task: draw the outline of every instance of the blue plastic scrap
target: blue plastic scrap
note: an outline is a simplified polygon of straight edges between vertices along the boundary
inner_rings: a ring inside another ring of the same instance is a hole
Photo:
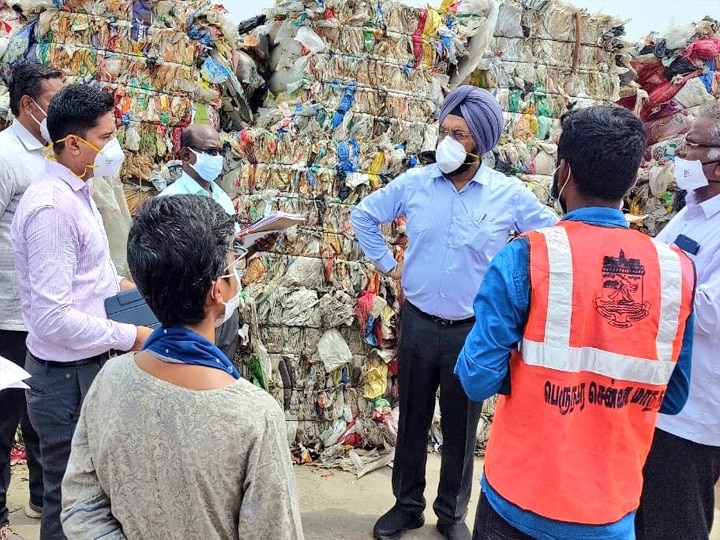
[[[334,82],[332,86],[345,86],[345,90],[333,118],[332,125],[333,130],[337,128],[342,122],[346,114],[353,105],[357,86],[357,82],[353,82],[347,85],[340,85]]]
[[[360,151],[358,142],[353,137],[346,141],[338,141],[337,153],[338,155],[338,162],[337,167],[338,171],[346,173],[358,171],[359,167],[359,161]]]

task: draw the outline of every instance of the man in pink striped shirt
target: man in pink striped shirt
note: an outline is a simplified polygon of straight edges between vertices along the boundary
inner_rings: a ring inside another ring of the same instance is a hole
[[[55,95],[49,106],[47,123],[49,134],[53,142],[54,160],[49,161],[40,179],[28,188],[17,209],[11,228],[11,236],[15,254],[23,321],[28,331],[26,369],[31,375],[27,399],[29,417],[39,436],[44,488],[41,540],[55,540],[64,538],[59,518],[61,506],[61,484],[70,452],[71,442],[83,400],[95,376],[113,351],[139,350],[152,330],[107,320],[104,307],[104,299],[135,285],[118,276],[110,256],[109,246],[100,215],[90,195],[89,183],[93,176],[110,176],[118,173],[125,157],[116,138],[113,96],[86,85],[68,85]]]

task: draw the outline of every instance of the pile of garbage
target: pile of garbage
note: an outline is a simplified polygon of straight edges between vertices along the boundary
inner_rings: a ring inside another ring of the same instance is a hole
[[[277,0],[275,6],[237,28],[228,21],[222,8],[207,0],[113,0],[16,0],[12,14],[30,21],[8,40],[0,30],[0,55],[5,66],[29,57],[63,70],[71,80],[91,81],[114,92],[120,139],[129,156],[120,183],[93,181],[94,196],[105,217],[116,263],[122,270],[129,215],[137,204],[171,182],[179,171],[174,156],[183,126],[207,121],[218,129],[229,156],[221,185],[233,198],[242,224],[249,224],[276,211],[302,214],[307,220],[280,237],[271,252],[252,259],[245,275],[244,325],[236,359],[245,377],[270,391],[285,408],[289,440],[298,461],[340,465],[361,475],[390,461],[397,434],[396,350],[402,294],[399,283],[381,274],[362,256],[348,218],[354,205],[404,171],[430,161],[437,141],[437,110],[447,90],[466,81],[493,91],[504,109],[505,131],[496,150],[485,157],[490,166],[521,178],[545,201],[555,158],[560,116],[570,108],[619,101],[640,112],[654,138],[643,179],[629,202],[632,213],[652,214],[644,223],[649,231],[666,216],[671,185],[660,182],[668,173],[650,174],[672,155],[673,144],[700,102],[718,93],[716,25],[704,20],[687,33],[631,48],[623,39],[623,21],[608,15],[591,15],[560,0],[444,0],[437,9],[412,7],[390,0]],[[406,243],[404,217],[382,228],[399,261]],[[479,449],[485,444],[494,404],[487,401],[478,435]],[[432,450],[443,445],[438,412],[428,442]],[[380,448],[380,452],[351,450],[364,447]],[[0,87],[0,117],[4,98]]]
[[[113,93],[116,101],[116,114],[119,125],[118,137],[126,152],[127,158],[121,175],[124,182],[145,185],[159,173],[161,164],[172,159],[183,127],[193,122],[209,123],[218,128],[238,129],[251,118],[242,87],[235,74],[237,28],[226,18],[224,9],[209,0],[191,0],[182,2],[133,0],[98,2],[91,0],[17,0],[14,4],[31,22],[12,38],[2,60],[5,67],[23,59],[34,59],[64,71],[70,82],[91,81]]]
[[[504,0],[498,4],[495,27],[485,46],[478,49],[485,53],[478,57],[470,81],[495,93],[503,109],[505,118],[505,132],[488,164],[507,174],[516,175],[527,183],[541,200],[545,201],[556,159],[556,140],[560,130],[560,116],[572,108],[614,102],[619,98],[621,79],[631,73],[622,19],[609,15],[589,13],[561,0]]]
[[[720,61],[720,23],[709,16],[699,22],[672,27],[664,36],[653,33],[638,42],[632,49],[631,67],[638,74],[632,83],[623,88],[620,104],[636,112],[645,124],[648,135],[648,146],[644,164],[640,171],[637,186],[627,199],[630,212],[638,217],[638,227],[653,236],[684,205],[684,192],[680,191],[674,181],[673,161],[677,147],[691,127],[698,110],[705,104],[720,98],[720,73],[717,69]]]
[[[276,210],[303,214],[307,219],[297,230],[280,238],[273,252],[252,262],[245,276],[248,294],[255,301],[248,319],[255,317],[260,339],[251,339],[244,356],[257,359],[269,388],[285,406],[300,459],[326,460],[344,447],[393,445],[397,426],[396,391],[394,380],[400,284],[382,276],[363,258],[348,218],[354,204],[408,168],[422,163],[427,151],[434,151],[437,135],[436,113],[453,71],[461,68],[474,36],[486,29],[489,2],[446,2],[438,9],[419,9],[389,0],[278,1],[256,28],[239,38],[242,50],[256,61],[258,72],[267,78],[264,99],[250,98],[259,105],[253,126],[228,137],[235,159],[224,185],[239,195],[237,205],[241,221],[249,223]],[[404,220],[385,227],[388,240],[397,242],[397,258],[402,256]],[[322,455],[322,448],[335,449]]]
[[[0,58],[4,54],[10,42],[10,35],[17,29],[25,24],[24,17],[7,4],[5,0],[0,0]],[[1,77],[0,80],[0,131],[8,125],[12,118],[9,100],[8,90]]]

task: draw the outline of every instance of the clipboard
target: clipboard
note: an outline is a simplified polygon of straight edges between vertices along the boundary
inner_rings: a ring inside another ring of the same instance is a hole
[[[105,299],[105,308],[108,319],[118,322],[153,328],[159,327],[160,323],[141,294],[139,290],[135,288]]]

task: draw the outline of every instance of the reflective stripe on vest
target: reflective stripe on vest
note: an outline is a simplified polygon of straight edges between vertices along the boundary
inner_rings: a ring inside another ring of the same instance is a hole
[[[567,292],[573,290],[573,275],[572,260],[566,255],[571,252],[568,236],[564,227],[554,227],[536,231],[545,236],[548,251],[549,273],[549,290],[545,331],[545,341],[541,343],[524,339],[520,347],[526,364],[570,372],[587,371],[612,378],[656,385],[668,383],[675,365],[672,359],[672,351],[679,323],[681,296],[676,293],[682,289],[682,269],[679,254],[663,244],[654,242],[660,264],[660,288],[661,292],[660,323],[656,339],[658,357],[656,362],[651,362],[647,359],[628,355],[623,355],[588,347],[575,348],[570,346],[570,338],[572,311],[572,295]]]

